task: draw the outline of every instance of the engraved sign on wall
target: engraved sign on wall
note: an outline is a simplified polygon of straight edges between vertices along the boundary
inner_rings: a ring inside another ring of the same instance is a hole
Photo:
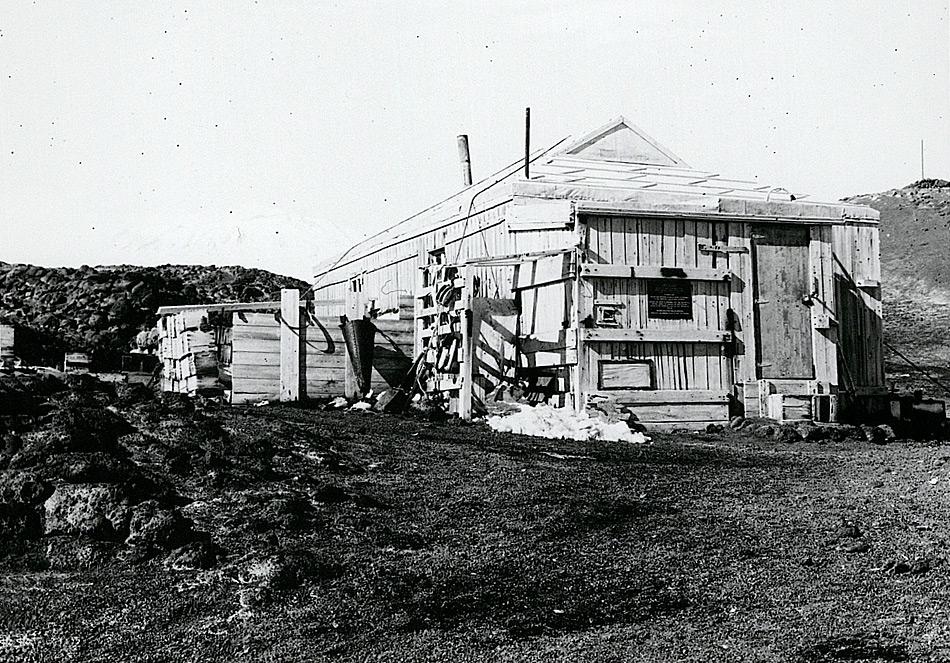
[[[691,281],[671,279],[650,279],[647,286],[647,299],[648,317],[656,319],[678,319],[687,320],[692,319],[692,286]]]

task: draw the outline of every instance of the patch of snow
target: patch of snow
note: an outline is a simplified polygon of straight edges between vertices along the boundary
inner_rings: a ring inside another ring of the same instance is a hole
[[[646,444],[651,440],[642,433],[633,431],[623,422],[609,423],[589,416],[586,412],[578,413],[570,408],[559,408],[547,405],[530,406],[515,404],[516,410],[510,414],[490,416],[486,422],[492,429],[502,432],[509,432],[554,439],[626,441],[635,444]]]

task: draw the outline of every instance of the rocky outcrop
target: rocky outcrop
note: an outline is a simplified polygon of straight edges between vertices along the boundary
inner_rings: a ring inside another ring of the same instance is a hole
[[[17,325],[17,355],[29,363],[51,366],[61,361],[65,350],[91,353],[95,364],[105,368],[115,367],[139,331],[154,325],[156,308],[163,305],[278,299],[280,288],[306,288],[307,284],[299,280],[256,269],[186,265],[167,265],[156,267],[140,267],[125,265],[104,267],[50,268],[34,265],[1,263],[0,268],[0,321]]]
[[[178,547],[194,539],[194,533],[191,520],[184,517],[178,508],[162,506],[155,500],[147,500],[138,504],[133,508],[129,528],[129,535],[126,541],[128,545],[169,549]]]
[[[122,540],[128,535],[131,509],[119,486],[115,484],[60,484],[45,502],[45,534],[83,535],[98,539],[111,540]]]

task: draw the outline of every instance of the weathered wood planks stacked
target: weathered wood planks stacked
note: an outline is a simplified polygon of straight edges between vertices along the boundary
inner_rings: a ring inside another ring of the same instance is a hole
[[[207,327],[207,310],[197,309],[184,311],[160,317],[157,324],[159,335],[159,355],[163,363],[162,390],[171,392],[193,394],[205,390],[219,389],[218,374],[217,347],[214,334],[201,330]]]
[[[13,325],[0,324],[0,362],[13,359],[14,353],[15,332]]]

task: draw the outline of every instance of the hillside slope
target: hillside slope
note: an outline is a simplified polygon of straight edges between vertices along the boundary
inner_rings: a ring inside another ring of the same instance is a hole
[[[900,352],[948,382],[950,358],[950,181],[937,179],[925,179],[899,189],[850,197],[847,201],[871,206],[881,213],[881,258],[886,342]],[[932,394],[939,391],[938,387],[910,369],[905,361],[889,349],[888,354],[888,377],[899,387],[924,389]]]
[[[139,331],[154,325],[157,306],[168,305],[237,301],[261,301],[279,298],[279,290],[284,287],[306,289],[306,282],[265,271],[235,266],[223,267],[184,265],[166,265],[155,267],[140,267],[128,265],[72,268],[50,268],[33,265],[0,263],[0,321],[17,324],[17,354],[30,363],[51,364],[60,361],[65,350],[89,352],[100,366],[113,367]]]
[[[855,196],[845,199],[849,202],[869,205],[881,213],[881,253],[882,267],[888,288],[884,291],[904,297],[924,297],[944,303],[950,303],[950,203],[950,181],[929,179],[919,181],[902,188],[878,193]]]

